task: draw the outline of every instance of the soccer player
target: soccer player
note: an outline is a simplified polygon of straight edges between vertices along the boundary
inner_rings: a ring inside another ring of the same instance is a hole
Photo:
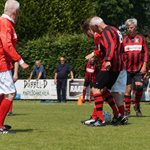
[[[93,92],[95,104],[95,109],[94,109],[99,119],[95,123],[94,121],[93,126],[103,126],[105,125],[105,121],[103,115],[103,103],[105,98],[109,103],[112,109],[113,109],[114,117],[117,121],[118,123],[118,121],[123,119],[123,116],[119,117],[119,113],[117,108],[116,107],[114,100],[108,89],[112,89],[111,88],[117,79],[121,69],[122,69],[121,53],[122,41],[122,36],[120,32],[114,27],[106,25],[102,19],[98,17],[94,17],[89,21],[90,26],[90,30],[88,32],[94,33],[94,35],[95,35],[99,34],[99,38],[96,40],[99,42],[98,46],[98,50],[95,51],[87,56],[86,55],[86,59],[88,59],[95,55],[95,57],[98,53],[101,57],[100,62],[101,60],[101,68],[97,76],[96,75],[96,80],[94,84]]]
[[[123,42],[124,48],[124,52],[123,56],[124,62],[124,66],[127,71],[127,83],[125,95],[125,99],[124,99],[126,107],[127,114],[129,115],[130,113],[131,98],[132,84],[135,84],[135,91],[134,108],[136,112],[136,116],[139,117],[143,116],[142,115],[140,107],[140,100],[142,96],[143,90],[143,76],[146,72],[146,70],[148,59],[148,49],[146,45],[146,41],[145,37],[140,34],[137,33],[137,20],[134,18],[126,20],[125,24],[127,28],[128,33],[124,38]]]
[[[93,95],[92,93],[92,89],[95,78],[98,71],[98,68],[96,63],[95,62],[94,58],[93,57],[90,59],[89,60],[86,64],[85,67],[86,72],[85,70],[84,84],[83,91],[82,101],[84,104],[85,100],[86,90],[90,85],[90,97],[88,101],[89,101],[90,104]]]
[[[11,71],[13,67],[13,63],[16,62],[18,62],[21,66],[24,69],[28,68],[28,66],[23,60],[19,54],[17,53],[16,48],[17,36],[15,31],[14,26],[16,23],[19,11],[19,6],[20,8],[19,2],[18,2],[14,0],[7,0],[5,4],[4,13],[0,18],[0,95],[3,95],[0,105],[0,133],[4,134],[5,133],[9,133],[4,126],[4,122],[7,114],[11,105],[13,99],[15,95],[16,91]]]

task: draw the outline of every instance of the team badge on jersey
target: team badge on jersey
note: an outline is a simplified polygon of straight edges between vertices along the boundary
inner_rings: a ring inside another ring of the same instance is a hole
[[[135,43],[139,43],[140,41],[139,37],[138,39],[137,37],[135,40]]]

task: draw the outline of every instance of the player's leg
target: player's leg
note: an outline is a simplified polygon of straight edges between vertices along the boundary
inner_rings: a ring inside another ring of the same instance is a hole
[[[134,104],[134,108],[136,112],[136,116],[139,117],[143,116],[142,115],[140,107],[140,102],[143,92],[143,77],[141,73],[137,73],[134,78],[135,80],[135,95]]]
[[[91,103],[93,96],[92,88],[94,83],[90,82],[90,96],[88,101],[90,102],[88,103]]]
[[[132,74],[127,72],[127,81],[125,93],[124,99],[125,105],[125,109],[126,115],[128,115],[129,117],[130,113],[131,101],[131,97],[132,85],[133,75]]]
[[[89,81],[86,81],[85,79],[84,84],[84,85],[82,93],[82,102],[84,103],[85,102],[86,90],[89,85]]]
[[[15,87],[14,83],[12,79],[11,71],[7,71],[5,72],[1,72],[0,75],[0,94],[4,94],[4,96],[1,102],[0,107],[0,132],[3,133],[7,132],[6,130],[5,132],[4,123],[4,122],[10,107],[15,95],[16,90]]]
[[[107,99],[109,104],[111,107],[116,118],[117,118],[119,113],[115,104],[114,100],[112,96],[107,88],[111,88],[115,82],[119,74],[119,72],[116,73],[108,71],[100,71],[97,76],[92,89],[94,100],[96,111],[97,116],[102,123],[106,123],[105,122],[103,114],[103,105],[104,99]],[[94,123],[95,126],[97,126],[97,123]]]
[[[10,107],[14,98],[15,94],[16,93],[13,93],[5,95],[1,103],[0,108],[0,129],[4,127],[4,121],[6,117]]]
[[[118,108],[119,112],[121,115],[124,121],[127,122],[127,116],[126,118],[124,111],[125,113],[124,104],[124,95],[126,87],[127,78],[127,74],[125,70],[122,70],[119,75],[116,82],[115,83],[111,89],[111,92],[116,101],[116,104]]]

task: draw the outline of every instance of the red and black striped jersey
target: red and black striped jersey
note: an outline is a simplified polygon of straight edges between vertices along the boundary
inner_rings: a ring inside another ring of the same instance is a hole
[[[85,78],[85,82],[86,81],[93,83],[95,79],[96,75],[98,72],[98,68],[96,63],[95,62],[92,66],[89,62],[85,65],[85,71],[86,69],[84,80]]]
[[[101,68],[102,72],[103,71],[107,70],[105,68],[105,63],[108,61],[112,62],[111,63],[111,70],[114,72],[122,70],[122,48],[123,44],[122,46],[123,38],[121,32],[119,30],[112,26],[109,26],[105,27],[101,34],[100,38],[101,38],[100,42],[101,40],[100,48],[102,52],[104,57],[103,58]]]
[[[94,36],[94,41],[96,48],[95,50],[94,48],[94,56],[96,56],[97,57],[99,62],[101,63],[103,56],[103,54],[100,47],[101,41],[101,37],[100,39],[101,35],[99,33],[95,33]]]
[[[139,34],[137,34],[133,37],[131,37],[128,35],[125,36],[123,42],[124,52],[123,50],[123,55],[124,69],[125,69],[129,72],[138,72],[140,71],[142,67],[144,62],[148,62],[148,49],[146,44],[146,40],[145,37]]]

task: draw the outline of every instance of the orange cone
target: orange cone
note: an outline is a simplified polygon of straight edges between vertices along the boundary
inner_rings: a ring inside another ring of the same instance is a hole
[[[77,103],[78,105],[82,105],[82,99],[80,95],[78,98],[78,102]]]

